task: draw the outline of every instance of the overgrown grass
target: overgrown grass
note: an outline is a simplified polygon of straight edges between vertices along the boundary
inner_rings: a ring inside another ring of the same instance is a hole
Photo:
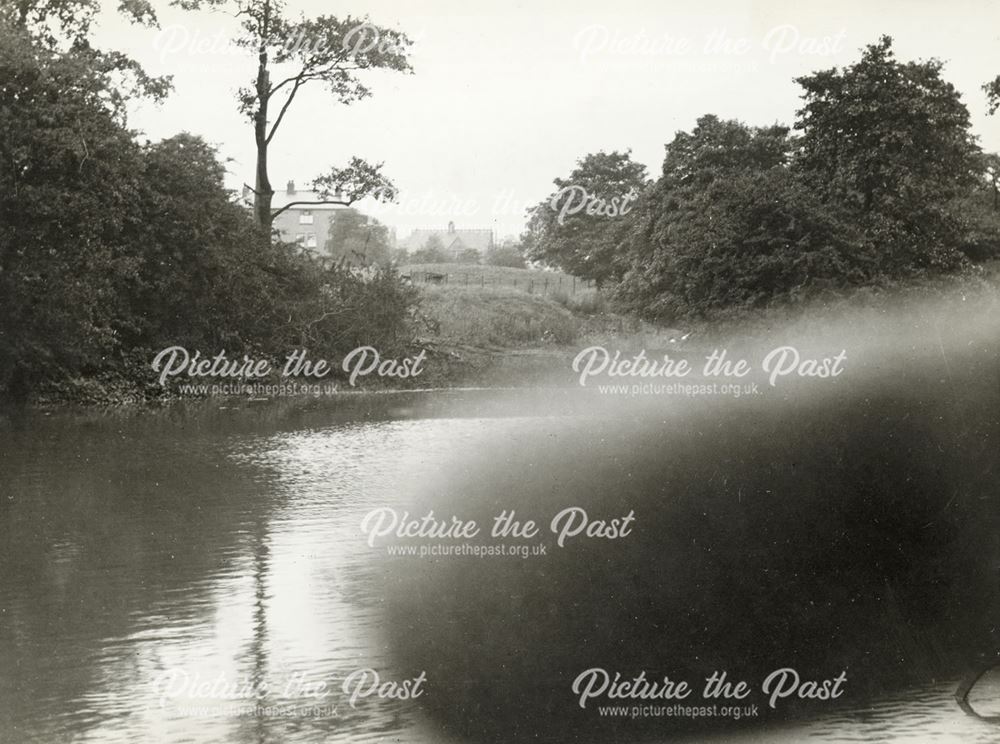
[[[435,264],[410,264],[399,268],[400,274],[411,276],[415,284],[422,287],[425,283],[425,274],[437,274],[445,277],[439,286],[478,289],[495,288],[515,289],[530,294],[578,299],[582,302],[587,297],[592,298],[597,293],[591,283],[561,272],[538,269],[523,269],[486,265],[455,263],[439,263]]]
[[[574,342],[581,327],[581,321],[569,311],[551,299],[510,288],[499,288],[427,286],[422,288],[421,312],[437,324],[433,334],[442,340],[481,346],[523,347],[528,346],[569,344]]]

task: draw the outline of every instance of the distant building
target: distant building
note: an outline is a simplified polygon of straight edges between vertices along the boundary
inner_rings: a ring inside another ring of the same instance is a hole
[[[400,245],[411,253],[424,247],[431,238],[435,236],[439,239],[445,253],[450,260],[454,260],[465,251],[471,249],[477,251],[482,258],[494,244],[493,230],[489,229],[460,229],[456,230],[454,222],[449,222],[446,230],[416,229]]]
[[[311,253],[316,254],[324,254],[327,240],[337,211],[347,208],[341,205],[327,204],[308,204],[323,200],[317,192],[296,189],[294,181],[288,181],[286,189],[275,191],[272,197],[272,210],[279,209],[289,204],[296,204],[274,218],[273,226],[281,235],[284,240],[298,244]],[[243,192],[244,199],[252,202],[252,191],[246,186]]]

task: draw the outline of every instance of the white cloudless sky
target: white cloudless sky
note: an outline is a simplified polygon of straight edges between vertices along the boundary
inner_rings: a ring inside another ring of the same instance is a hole
[[[568,175],[579,157],[600,150],[627,149],[656,176],[662,164],[663,148],[677,130],[690,129],[701,114],[712,113],[758,125],[792,123],[801,99],[793,77],[857,60],[860,48],[884,34],[893,35],[900,60],[937,57],[946,63],[945,76],[962,94],[984,149],[1000,151],[1000,115],[988,118],[982,84],[1000,73],[1000,1],[992,0],[842,0],[838,2],[642,0],[499,2],[492,0],[288,0],[288,14],[370,16],[372,23],[401,29],[413,39],[412,76],[378,71],[364,77],[374,95],[350,106],[339,105],[318,83],[303,89],[271,146],[270,173],[276,190],[292,179],[302,187],[332,165],[344,165],[353,154],[381,163],[401,191],[398,205],[361,204],[361,208],[397,229],[400,239],[417,227],[442,227],[451,219],[461,228],[493,228],[500,237],[522,231],[525,207],[551,194],[553,178]],[[154,141],[187,130],[217,145],[229,162],[231,187],[253,181],[254,151],[250,123],[236,111],[235,92],[254,78],[255,59],[223,42],[239,32],[235,19],[221,12],[186,12],[154,0],[162,23],[159,31],[132,27],[109,12],[102,16],[97,43],[131,53],[152,73],[174,75],[175,91],[163,105],[136,104],[129,123]]]

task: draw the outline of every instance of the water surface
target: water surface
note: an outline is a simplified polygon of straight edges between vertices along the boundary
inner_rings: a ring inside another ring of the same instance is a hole
[[[413,701],[363,699],[353,709],[338,690],[320,700],[304,691],[301,682],[325,680],[332,688],[354,670],[371,667],[388,679],[410,678],[421,670],[402,666],[382,631],[381,597],[373,589],[385,563],[365,546],[358,524],[370,508],[406,503],[411,491],[453,467],[457,452],[512,438],[539,418],[570,414],[560,394],[546,395],[547,405],[512,405],[506,397],[483,393],[418,393],[322,402],[206,403],[137,414],[33,413],[7,416],[0,428],[0,742],[417,742],[446,740]],[[950,697],[954,680],[942,680],[777,728],[729,733],[720,740],[771,741],[996,741],[1000,728],[964,715]],[[256,691],[250,696],[189,693],[197,683],[222,679]],[[988,679],[976,692],[987,709],[1000,687]],[[174,695],[165,684],[184,675],[193,684]]]

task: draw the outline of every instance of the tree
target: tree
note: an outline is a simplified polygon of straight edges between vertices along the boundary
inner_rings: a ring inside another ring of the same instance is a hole
[[[628,238],[629,266],[614,294],[626,307],[650,319],[673,322],[679,319],[767,305],[776,300],[798,297],[811,291],[864,280],[866,268],[856,231],[803,184],[787,165],[793,145],[788,128],[779,125],[757,128],[709,115],[701,117],[691,132],[678,132],[667,147],[662,176],[646,193],[632,216]]]
[[[459,252],[455,259],[457,263],[480,264],[481,255],[476,249],[470,248],[466,248]]]
[[[983,90],[987,93],[988,110],[990,115],[995,114],[1000,107],[1000,76],[997,77],[983,86]]]
[[[982,166],[984,177],[984,181],[992,198],[992,207],[994,211],[1000,211],[1000,154],[996,153],[983,154],[982,161]]]
[[[367,18],[321,16],[311,19],[290,19],[284,13],[284,0],[173,0],[173,4],[189,10],[228,8],[238,18],[244,33],[236,42],[256,54],[257,68],[253,84],[239,91],[239,109],[252,121],[256,151],[254,214],[259,225],[269,233],[274,218],[284,210],[296,206],[328,204],[350,205],[369,194],[382,201],[395,199],[396,189],[382,173],[382,164],[371,164],[355,156],[346,167],[331,169],[313,181],[321,200],[293,202],[276,211],[271,208],[273,192],[269,176],[269,148],[300,90],[313,83],[323,84],[339,103],[348,104],[372,95],[371,90],[362,83],[359,72],[375,70],[412,71],[407,56],[410,40],[401,32],[372,24]]]
[[[103,78],[99,93],[104,103],[110,107],[118,118],[124,120],[126,100],[139,96],[161,101],[171,90],[171,77],[150,77],[138,62],[121,52],[100,50],[91,46],[90,34],[101,5],[100,0],[11,0],[0,4],[0,29],[6,28],[8,33],[18,33],[30,38],[32,46],[67,59],[71,57],[88,69],[91,74]],[[158,26],[154,9],[148,0],[119,0],[117,11],[132,23],[149,27]]]
[[[522,251],[520,244],[505,244],[503,245],[495,245],[488,249],[485,258],[485,263],[489,265],[518,268],[525,268],[526,263]]]
[[[156,349],[178,344],[189,348],[228,349],[232,352],[283,349],[298,342],[295,333],[299,304],[317,292],[315,282],[300,259],[289,248],[275,250],[255,239],[257,232],[253,220],[224,187],[225,167],[214,148],[198,137],[186,133],[144,146],[135,203],[141,222],[129,228],[137,246],[135,273],[118,293],[127,300],[116,324],[123,347]]]
[[[842,70],[835,68],[799,78],[805,102],[795,126],[802,134],[797,165],[814,191],[851,209],[881,246],[885,273],[900,276],[925,270],[953,270],[964,260],[957,247],[960,227],[948,204],[976,185],[978,147],[970,131],[969,114],[956,89],[941,77],[942,63],[937,60],[901,63],[894,58],[891,37],[885,36],[865,49],[860,61]]]
[[[973,261],[980,262],[1000,258],[1000,155],[993,153],[984,153],[980,159],[981,169],[979,186],[955,200],[950,210],[959,218],[963,234],[960,248],[965,255]]]
[[[619,276],[624,266],[620,263],[619,247],[624,234],[625,219],[646,184],[646,166],[632,161],[630,152],[600,152],[584,156],[567,178],[555,178],[556,191],[529,211],[529,223],[522,239],[528,256],[575,275],[601,283]]]
[[[372,218],[368,217],[354,209],[338,210],[334,218],[326,244],[326,252],[334,261],[357,265],[387,265],[391,259],[391,242],[388,228]]]
[[[107,104],[107,76],[90,68],[87,58],[58,52],[40,42],[22,25],[0,24],[0,181],[0,387],[20,391],[34,378],[69,374],[96,362],[115,345],[116,285],[135,271],[123,227],[137,217],[133,202],[139,165],[139,150]]]
[[[422,247],[423,250],[428,251],[437,251],[443,254],[444,250],[444,245],[442,240],[438,234],[432,234],[425,241]]]
[[[36,30],[0,17],[0,244],[0,394],[20,399],[39,386],[97,379],[134,385],[149,379],[151,350],[179,344],[195,349],[281,356],[306,342],[320,354],[345,353],[358,342],[390,345],[403,338],[413,294],[390,271],[363,276],[322,269],[303,258],[293,245],[263,243],[252,217],[223,186],[225,168],[214,149],[199,138],[185,133],[157,143],[139,144],[125,125],[111,74],[90,55],[37,39]]]
[[[448,261],[448,257],[445,252],[443,243],[440,237],[436,234],[432,234],[425,242],[422,247],[411,254],[410,259],[411,263],[417,264],[440,263],[444,263]]]
[[[736,120],[722,120],[710,113],[699,118],[690,134],[679,130],[667,147],[662,171],[661,186],[668,189],[695,188],[707,186],[717,179],[731,177],[734,173],[766,170],[788,164],[794,143],[789,136],[789,127],[778,124],[765,127],[752,127]]]

